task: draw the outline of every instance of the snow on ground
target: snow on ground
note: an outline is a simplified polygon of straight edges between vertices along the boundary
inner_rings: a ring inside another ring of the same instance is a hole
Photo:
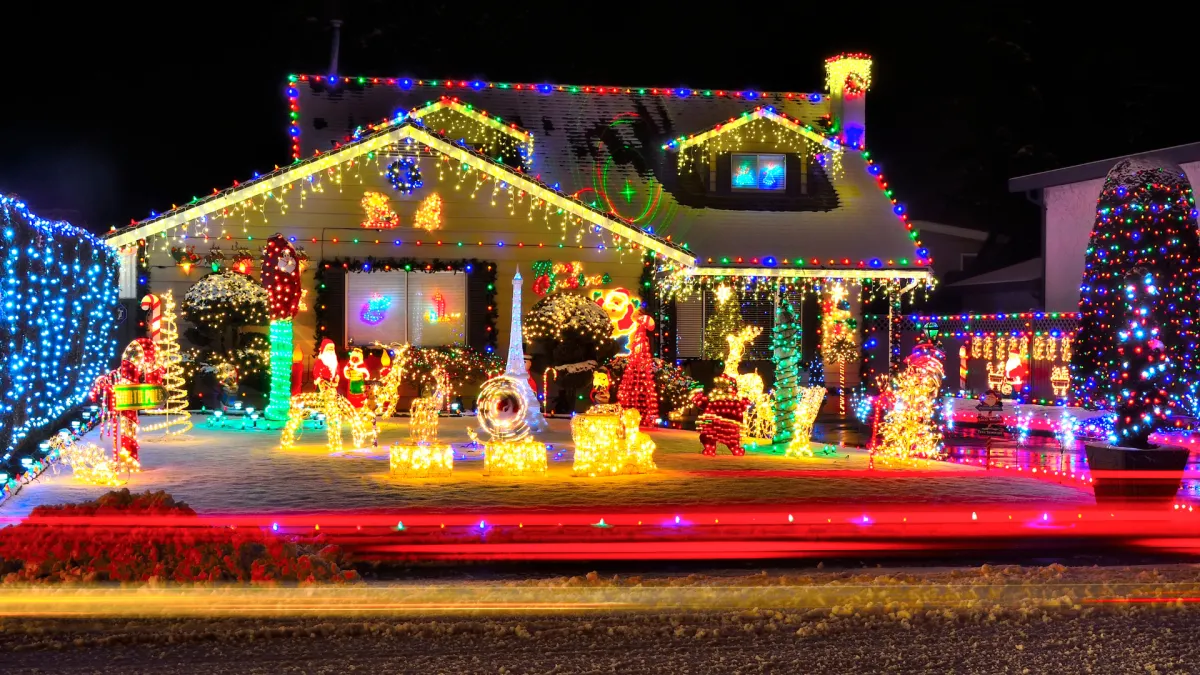
[[[871,466],[865,450],[845,449],[835,458],[788,459],[779,448],[752,449],[745,457],[732,457],[723,446],[717,458],[702,457],[695,432],[662,429],[650,433],[659,447],[654,457],[659,469],[654,474],[595,478],[571,477],[572,450],[568,421],[555,418],[543,440],[551,445],[550,469],[546,477],[484,477],[481,451],[470,448],[466,428],[476,428],[474,417],[441,419],[440,439],[455,443],[456,463],[451,478],[409,479],[390,475],[385,444],[408,439],[407,418],[381,424],[380,448],[329,453],[323,430],[307,430],[294,449],[280,450],[277,431],[211,428],[201,416],[186,440],[166,442],[144,435],[141,452],[143,471],[132,476],[127,486],[133,491],[165,490],[203,513],[329,512],[342,510],[451,509],[514,507],[548,509],[595,506],[681,506],[709,504],[943,502],[996,503],[1047,502],[1084,505],[1095,501],[1089,490],[943,462],[925,462],[912,466]],[[73,502],[95,497],[112,488],[77,483],[66,468],[48,472],[0,507],[0,517],[21,517],[38,504]],[[93,433],[89,440],[108,445]]]
[[[230,673],[485,673],[494,674],[555,673],[911,673],[1194,673],[1200,657],[1200,611],[1188,601],[1108,602],[1104,600],[1194,597],[1196,567],[1074,569],[1057,564],[1039,568],[991,567],[928,572],[887,569],[752,575],[607,578],[593,572],[585,577],[535,579],[516,585],[469,581],[441,585],[445,593],[468,589],[452,602],[429,606],[419,595],[426,587],[400,584],[321,589],[251,588],[261,595],[285,594],[318,599],[330,592],[368,599],[365,605],[342,604],[337,611],[298,614],[256,601],[254,615],[158,614],[150,609],[140,619],[102,609],[95,616],[56,618],[39,603],[37,617],[20,612],[0,620],[0,659],[7,673],[92,672],[168,675]],[[221,603],[235,598],[244,612],[246,589],[198,587],[178,591]],[[136,593],[153,602],[172,592],[109,588],[96,591],[125,599]],[[643,604],[636,600],[646,593],[674,593],[674,604]],[[628,594],[634,603],[588,602],[610,590]],[[512,603],[512,590],[536,591],[537,603]],[[51,589],[21,589],[18,593],[55,598]],[[82,590],[74,587],[63,594],[75,599]],[[766,598],[744,595],[769,589]],[[410,608],[394,608],[388,597]]]

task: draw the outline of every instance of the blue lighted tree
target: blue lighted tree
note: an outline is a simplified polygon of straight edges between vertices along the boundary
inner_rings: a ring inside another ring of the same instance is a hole
[[[1120,368],[1110,373],[1115,379],[1113,389],[1119,392],[1116,405],[1117,419],[1110,441],[1116,445],[1141,449],[1150,449],[1149,436],[1156,428],[1163,426],[1170,413],[1168,389],[1175,376],[1175,366],[1160,336],[1160,328],[1155,314],[1160,292],[1155,274],[1138,266],[1125,275],[1123,292],[1124,296],[1124,316],[1122,325],[1117,334],[1117,361]]]

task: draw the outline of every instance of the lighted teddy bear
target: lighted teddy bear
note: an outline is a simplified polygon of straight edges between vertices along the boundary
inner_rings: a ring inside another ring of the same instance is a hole
[[[715,377],[710,393],[698,392],[693,396],[693,403],[700,412],[697,424],[704,455],[715,457],[718,443],[728,447],[732,455],[743,456],[745,451],[741,444],[741,437],[744,427],[744,415],[751,402],[739,394],[736,380],[723,374]]]

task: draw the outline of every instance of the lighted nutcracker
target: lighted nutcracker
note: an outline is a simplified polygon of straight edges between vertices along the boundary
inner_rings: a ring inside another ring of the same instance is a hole
[[[715,457],[718,443],[726,445],[734,456],[744,456],[745,451],[741,444],[741,436],[744,425],[744,415],[751,402],[739,394],[736,380],[723,374],[715,377],[710,393],[697,392],[693,397],[693,403],[699,409],[700,413],[697,423],[704,455]]]
[[[349,351],[348,360],[341,373],[347,381],[347,399],[355,409],[361,409],[367,399],[366,382],[370,374],[363,361],[363,354],[360,348],[354,348]]]

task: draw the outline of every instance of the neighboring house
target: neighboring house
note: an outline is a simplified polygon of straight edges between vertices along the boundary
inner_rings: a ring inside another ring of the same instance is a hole
[[[1123,156],[1009,179],[1010,192],[1023,192],[1043,209],[1043,233],[1038,260],[1042,270],[1036,278],[1041,281],[1044,304],[1039,306],[1048,312],[1078,312],[1080,284],[1082,280],[1087,246],[1095,219],[1097,202],[1105,176]],[[1180,165],[1194,186],[1200,178],[1200,142],[1136,154],[1129,157],[1160,158]]]
[[[933,256],[866,150],[865,101],[870,82],[870,57],[851,55],[828,60],[826,91],[801,92],[533,84],[480,81],[293,75],[287,86],[295,163],[108,235],[108,242],[125,252],[122,296],[134,299],[139,275],[156,290],[172,287],[179,298],[197,279],[177,266],[171,252],[193,244],[201,257],[213,246],[229,254],[234,245],[255,249],[277,231],[305,246],[312,261],[303,280],[314,309],[296,319],[296,345],[305,346],[321,335],[340,345],[385,338],[431,345],[457,341],[485,350],[507,345],[512,275],[520,268],[525,276],[524,311],[539,298],[531,289],[535,261],[582,262],[587,275],[608,275],[605,288],[624,287],[639,295],[660,296],[665,287],[682,283],[707,290],[691,299],[655,307],[663,357],[697,358],[711,288],[723,283],[749,290],[742,314],[765,329],[746,360],[768,359],[775,293],[835,280],[910,290],[932,280]],[[395,326],[387,331],[362,325],[357,307],[380,292],[389,298]],[[400,224],[390,230],[366,225],[362,203],[367,192],[383,194]],[[413,229],[415,210],[433,192],[442,197],[440,230]],[[426,326],[421,319],[433,293],[440,293],[453,325]],[[393,190],[385,173],[396,167],[411,180],[419,175],[422,185],[407,195]],[[940,226],[940,236],[973,243],[976,236]],[[148,252],[140,275],[135,271],[140,243]],[[947,262],[960,266],[969,244]]]
[[[922,243],[930,250],[936,252],[936,257],[933,262],[932,269],[940,283],[947,283],[969,272],[988,237],[988,233],[980,230],[920,220],[913,220],[914,227],[921,232]]]

